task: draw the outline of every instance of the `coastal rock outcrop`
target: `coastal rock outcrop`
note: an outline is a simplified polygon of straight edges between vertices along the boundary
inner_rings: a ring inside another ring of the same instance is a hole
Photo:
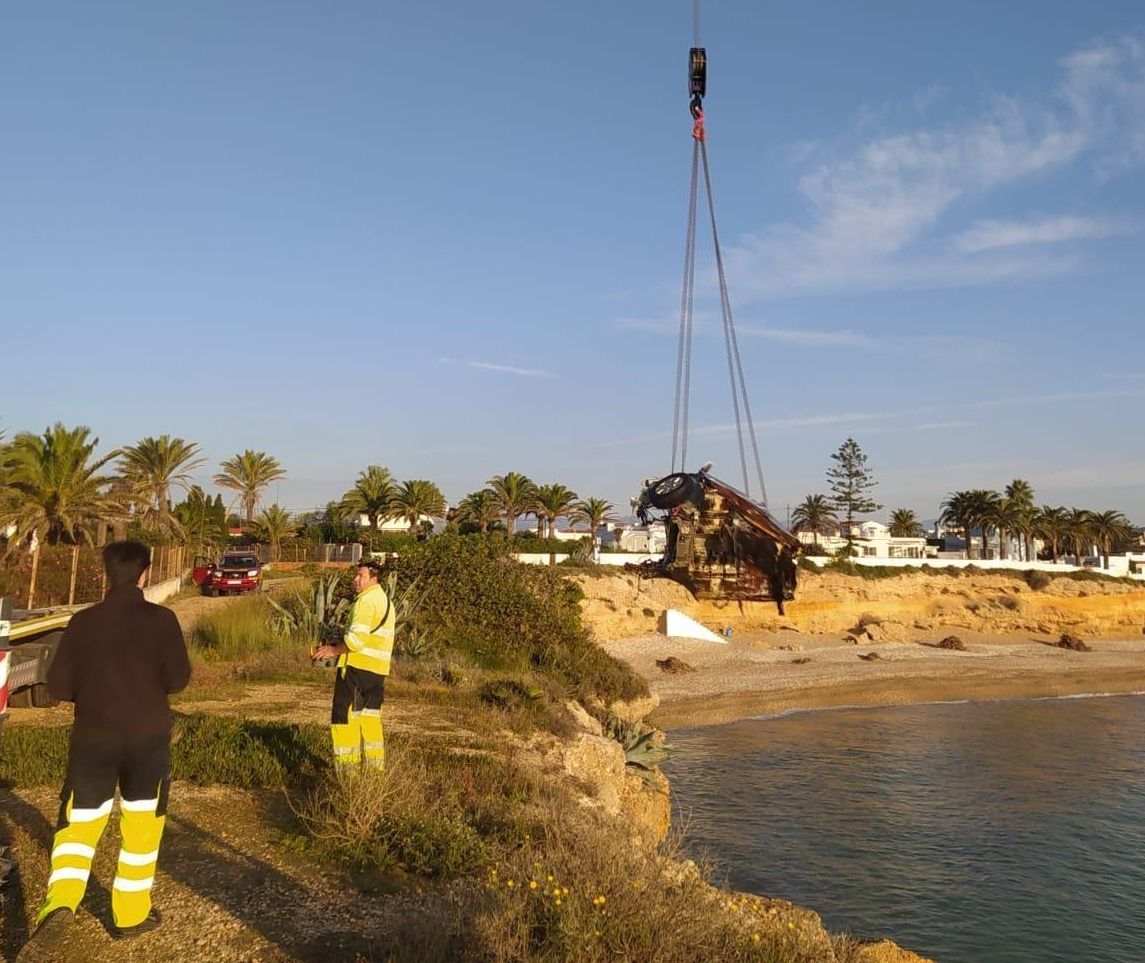
[[[582,708],[572,703],[569,709],[581,731],[560,745],[559,765],[581,791],[580,800],[584,805],[596,807],[609,816],[623,818],[633,829],[635,843],[657,845],[668,833],[671,813],[668,779],[657,770],[644,770],[638,775],[628,766],[624,748],[613,738],[603,735],[600,723]]]
[[[682,586],[668,580],[639,580],[634,576],[601,578],[577,577],[586,596],[581,604],[583,620],[603,640],[655,633],[656,618],[642,613],[676,608],[717,632],[728,625],[736,631],[774,631],[784,627],[811,634],[848,634],[866,617],[860,635],[870,639],[870,629],[885,636],[876,641],[903,641],[915,632],[957,628],[990,634],[1070,632],[1091,637],[1141,633],[1145,614],[1145,584],[1113,579],[1084,580],[1042,572],[1030,573],[1046,577],[1030,580],[1013,575],[978,572],[957,576],[905,571],[902,575],[871,581],[829,571],[800,573],[800,590],[781,618],[772,603],[745,602],[730,606],[710,601],[697,601]]]

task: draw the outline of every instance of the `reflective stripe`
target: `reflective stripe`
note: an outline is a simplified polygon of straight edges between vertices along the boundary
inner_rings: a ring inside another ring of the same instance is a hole
[[[119,856],[119,862],[125,865],[132,866],[144,866],[157,861],[158,849],[148,853],[142,854],[138,854],[121,849]]]
[[[381,714],[381,709],[365,709],[361,711],[360,715],[367,717],[376,717],[380,718]]]
[[[155,811],[158,806],[158,797],[153,799],[137,800],[129,800],[121,798],[120,803],[121,809],[125,811]]]
[[[145,879],[138,880],[124,879],[117,877],[114,881],[113,888],[122,892],[138,892],[147,890],[151,888],[155,878],[152,876]]]
[[[334,747],[334,754],[337,756],[354,754],[358,752],[357,747]]]
[[[61,843],[54,848],[51,854],[51,859],[54,860],[58,857],[63,856],[71,856],[82,857],[90,860],[94,857],[95,851],[95,847],[80,843]]]
[[[349,718],[355,719],[359,717],[364,714],[362,710],[349,710]]]
[[[360,633],[358,632],[369,634],[370,630],[369,624],[361,623],[355,623],[350,626],[349,632],[354,633]]]
[[[388,661],[391,657],[391,653],[378,649],[368,647],[364,647],[356,651],[356,654],[384,661]]]
[[[384,742],[378,741],[380,742],[363,742],[363,746],[365,750],[380,750],[384,748]]]
[[[48,885],[50,886],[62,880],[75,880],[86,883],[90,874],[90,869],[85,869],[65,867],[56,870],[51,873],[48,880]]]
[[[97,808],[71,808],[68,814],[68,823],[87,822],[91,822],[107,816],[110,812],[113,804],[113,800],[109,799]]]

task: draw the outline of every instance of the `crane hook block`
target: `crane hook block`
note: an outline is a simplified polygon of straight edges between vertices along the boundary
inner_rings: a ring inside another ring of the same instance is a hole
[[[704,97],[706,92],[706,49],[699,47],[692,47],[690,51],[690,83],[689,92],[694,97]]]

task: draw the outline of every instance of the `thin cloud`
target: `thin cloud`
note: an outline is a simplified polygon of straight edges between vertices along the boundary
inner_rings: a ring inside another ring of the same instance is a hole
[[[917,431],[926,431],[956,429],[975,427],[976,423],[971,421],[937,421],[917,424],[912,428]]]
[[[832,427],[842,425],[862,425],[867,432],[895,430],[935,430],[974,427],[976,422],[949,417],[953,413],[995,409],[1008,407],[1041,406],[1060,403],[1099,402],[1119,399],[1145,397],[1145,387],[1090,391],[1060,392],[915,406],[881,411],[834,412],[754,421],[757,433],[768,434],[819,427]],[[637,444],[660,441],[670,437],[669,431],[615,439],[595,444],[595,448],[629,447]],[[718,436],[732,433],[737,429],[733,422],[690,427],[688,435],[697,437]],[[933,421],[910,422],[921,417],[930,417]]]
[[[558,377],[556,373],[542,369],[528,368],[474,360],[460,360],[447,357],[439,357],[438,362],[444,364],[459,364],[476,369],[512,375],[519,377],[542,379],[554,379]]]
[[[508,374],[516,376],[530,378],[551,379],[557,377],[556,373],[541,369],[525,368],[494,363],[469,360],[465,363],[470,367],[490,371]]]
[[[849,331],[819,331],[796,329],[775,328],[766,326],[739,324],[736,331],[746,335],[763,340],[808,347],[858,347],[869,348],[877,346],[877,342],[869,337]]]
[[[963,124],[874,138],[842,156],[809,170],[797,182],[809,214],[808,224],[778,224],[744,238],[730,250],[727,260],[740,296],[762,298],[796,294],[988,284],[1012,279],[1054,275],[1074,270],[1082,261],[1077,253],[1024,245],[1001,245],[996,256],[981,258],[948,244],[935,246],[933,234],[961,201],[1088,159],[1097,170],[1109,170],[1145,161],[1145,46],[1132,36],[1082,50],[1062,60],[1059,87],[1036,103],[1003,96],[992,97],[979,119]]]
[[[1132,232],[1133,226],[1124,221],[1112,218],[1087,218],[1067,216],[1026,222],[993,220],[979,221],[971,228],[955,238],[954,247],[965,254],[1023,245],[1059,243],[1081,240],[1095,240]]]

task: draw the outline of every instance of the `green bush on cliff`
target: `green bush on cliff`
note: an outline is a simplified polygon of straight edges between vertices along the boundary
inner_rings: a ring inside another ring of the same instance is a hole
[[[445,649],[460,653],[481,667],[512,672],[533,672],[557,681],[569,695],[586,700],[629,699],[647,694],[647,685],[641,677],[594,643],[581,623],[578,603],[582,597],[580,587],[549,567],[520,564],[512,558],[505,538],[445,535],[420,544],[389,563],[402,582],[416,580],[426,595],[415,617],[416,624],[431,629],[443,640]]]

